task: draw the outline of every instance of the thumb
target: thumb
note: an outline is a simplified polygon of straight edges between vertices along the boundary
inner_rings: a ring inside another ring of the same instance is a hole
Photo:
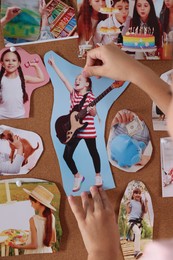
[[[89,77],[93,76],[100,77],[103,75],[103,65],[101,66],[88,66],[84,67],[84,69],[82,73],[84,77]]]

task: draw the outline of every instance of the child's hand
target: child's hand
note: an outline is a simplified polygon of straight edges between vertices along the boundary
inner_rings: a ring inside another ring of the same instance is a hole
[[[88,108],[87,106],[87,111],[91,116],[95,116],[96,114],[96,107],[94,105],[93,107],[89,106]]]
[[[134,116],[133,112],[132,112],[128,110],[124,109],[120,111],[118,111],[113,120],[111,126],[114,126],[116,124],[126,124],[132,121],[133,121],[134,117]]]
[[[18,15],[21,11],[22,10],[18,7],[8,7],[6,11],[6,13],[5,17],[6,21],[10,21],[11,20]]]
[[[46,5],[45,0],[40,0],[39,5],[39,12],[41,16],[46,15],[50,14],[49,13],[49,10],[48,12]]]
[[[92,199],[89,199],[88,195],[85,191],[81,195],[82,202],[82,206],[77,205],[74,197],[69,196],[69,203],[72,210],[76,218],[84,243],[89,255],[88,259],[93,259],[95,260],[100,259],[109,260],[115,259],[116,254],[118,249],[119,242],[119,238],[118,225],[116,224],[116,220],[114,210],[107,196],[105,191],[101,188],[98,189],[96,186],[90,188]],[[106,238],[109,237],[109,239]]]
[[[13,248],[20,249],[21,247],[21,246],[16,244],[13,242],[9,242],[9,244],[8,245]]]
[[[95,76],[103,76],[114,79],[114,80],[125,81],[132,81],[133,83],[133,79],[135,75],[134,71],[140,66],[136,61],[127,54],[121,50],[114,44],[108,44],[110,45],[105,45],[91,50],[87,52],[87,59],[86,64],[84,68],[83,73],[86,77]]]
[[[16,149],[19,149],[23,147],[20,139],[19,136],[15,135],[13,138],[13,142],[10,143],[14,145]]]
[[[52,66],[52,67],[55,66],[55,62],[53,57],[51,56],[48,60],[48,64]]]

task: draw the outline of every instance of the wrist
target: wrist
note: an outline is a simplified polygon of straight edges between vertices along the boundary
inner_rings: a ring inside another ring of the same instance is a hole
[[[23,147],[19,147],[18,149],[17,147],[17,154],[22,155],[23,155]]]
[[[8,20],[6,16],[5,16],[1,18],[1,25],[2,27],[6,25],[6,22],[7,24],[9,20]]]
[[[117,253],[114,248],[113,250],[109,249],[111,250],[105,250],[107,251],[101,250],[95,251],[89,254],[88,253],[88,257],[87,260],[111,260],[116,259]]]

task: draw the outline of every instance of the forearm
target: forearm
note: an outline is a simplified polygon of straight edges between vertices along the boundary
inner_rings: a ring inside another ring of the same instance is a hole
[[[57,64],[52,64],[52,68],[54,69],[56,73],[63,83],[67,89],[70,93],[73,91],[73,88],[70,83],[66,78],[59,68],[55,65]]]
[[[130,205],[130,204],[129,202],[126,206],[126,210],[127,214],[129,214],[131,210]]]
[[[118,260],[117,255],[117,251],[116,253],[114,249],[113,251],[107,252],[109,251],[105,252],[101,252],[103,251],[92,253],[94,254],[89,254],[87,260]]]
[[[21,245],[15,245],[15,244],[11,247],[18,249],[37,249],[38,247],[38,245],[33,243],[29,243],[31,244]]]
[[[134,71],[132,72],[130,76],[131,78],[131,82],[135,84],[141,89],[147,93],[150,97],[159,107],[165,114],[167,114],[170,101],[171,101],[171,96],[169,93],[169,87],[167,83],[166,83],[162,80],[149,68],[139,63],[138,63],[136,67],[134,68],[133,68],[136,72],[134,76]]]
[[[41,29],[46,26],[48,26],[48,19],[46,14],[42,15],[41,25]]]
[[[24,159],[24,157],[22,156],[23,155],[17,154],[13,162],[14,163],[8,162],[10,161],[4,162],[3,161],[0,165],[0,173],[4,173],[8,174],[8,173],[10,174],[19,173],[20,171],[21,166]]]
[[[23,155],[23,146],[21,146],[21,147],[17,149],[17,154],[21,155],[22,157]]]
[[[1,23],[2,29],[8,22],[8,20],[6,16],[5,15],[2,19],[1,17]]]
[[[44,81],[44,75],[41,69],[38,65],[35,65],[36,76],[39,82],[40,82]]]
[[[148,203],[145,203],[145,213],[149,212],[148,211]]]

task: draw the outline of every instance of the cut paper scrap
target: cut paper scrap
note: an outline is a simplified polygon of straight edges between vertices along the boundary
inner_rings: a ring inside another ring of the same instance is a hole
[[[32,93],[34,90],[45,85],[49,82],[49,76],[43,63],[39,55],[37,54],[31,54],[27,52],[23,49],[18,47],[12,47],[8,48],[3,48],[0,52],[0,56],[2,59],[2,55],[6,50],[8,55],[10,53],[14,56],[9,56],[19,60],[23,74],[25,81],[25,89],[28,96],[28,101],[26,102],[23,101],[23,90],[21,85],[21,90],[15,82],[14,85],[9,85],[11,81],[9,81],[8,77],[4,78],[5,82],[7,82],[3,92],[3,84],[2,87],[2,98],[3,102],[0,105],[0,119],[17,118],[28,118],[30,111],[30,101]],[[19,78],[16,77],[14,80],[18,80],[20,84],[23,81],[21,73],[16,68],[16,73],[19,74]],[[2,64],[0,64],[1,70],[2,72]],[[3,56],[4,58],[7,56]],[[20,61],[19,59],[21,59],[21,63]],[[3,77],[1,81],[3,81]]]
[[[5,46],[24,45],[33,43],[54,41],[60,39],[78,38],[75,32],[77,27],[75,15],[75,10],[72,3],[67,0],[62,1],[60,0],[47,0],[49,1],[41,0],[30,1],[24,0],[7,0],[9,1],[1,0],[1,16],[4,22],[0,25],[3,25],[2,30]],[[4,18],[10,12],[11,16],[11,20],[6,21]]]
[[[43,144],[41,139],[39,135],[34,132],[11,127],[9,126],[4,125],[0,125],[0,175],[11,175],[26,174],[32,170],[35,166],[40,158],[43,151]],[[22,156],[17,154],[17,149],[10,143],[14,140],[15,136],[19,137],[23,147],[23,154]]]
[[[123,254],[125,260],[130,259],[138,259],[143,253],[147,244],[151,242],[153,238],[153,231],[154,215],[151,197],[146,187],[143,182],[134,180],[130,182],[127,186],[121,201],[119,213],[118,221],[120,236],[120,242]]]
[[[171,137],[165,137],[160,139],[161,160],[161,167],[162,185],[162,197],[173,197],[173,141]]]
[[[145,166],[149,161],[151,157],[153,149],[148,128],[143,120],[139,119],[139,117],[134,112],[124,109],[117,112],[112,122],[107,145],[108,157],[111,164],[116,167],[124,171],[129,172],[135,172],[139,170]]]
[[[2,180],[0,182],[0,213],[1,217],[0,228],[0,242],[2,237],[3,239],[2,243],[6,248],[6,256],[16,255],[20,254],[26,254],[47,253],[45,248],[49,248],[49,253],[53,252],[57,252],[59,249],[59,245],[62,234],[62,230],[59,217],[60,201],[61,197],[60,192],[55,183],[39,179],[27,178],[12,178],[14,179]],[[27,252],[23,250],[10,248],[10,244],[13,243],[20,245],[28,244],[29,242],[30,219],[34,216],[34,226],[38,225],[39,221],[40,217],[43,222],[42,216],[36,217],[34,207],[29,198],[29,194],[23,190],[25,189],[30,192],[34,195],[33,198],[37,199],[40,194],[39,202],[41,202],[49,207],[51,205],[55,210],[52,211],[53,216],[52,218],[53,222],[52,226],[56,226],[56,239],[55,243],[53,243],[51,248],[47,247],[42,248],[42,241],[39,240],[39,233],[37,236],[39,248],[27,250]],[[41,193],[42,190],[46,193]],[[3,256],[2,253],[1,251],[1,256]],[[41,250],[39,249],[41,246]]]
[[[95,185],[95,168],[94,170],[92,159],[85,144],[84,140],[81,140],[74,153],[74,158],[76,165],[79,170],[80,174],[84,176],[85,180],[82,184],[78,192],[72,192],[74,178],[63,157],[64,150],[65,148],[65,144],[62,144],[56,135],[55,126],[56,121],[60,116],[68,114],[70,109],[70,96],[65,86],[60,79],[57,74],[52,67],[48,62],[49,58],[53,58],[56,65],[66,77],[73,87],[77,76],[81,74],[82,68],[74,65],[68,62],[56,54],[52,51],[46,53],[44,58],[47,70],[50,76],[53,85],[54,91],[54,102],[52,115],[51,122],[51,134],[55,150],[59,161],[63,182],[63,186],[67,194],[79,195],[83,191],[89,191],[90,186]],[[106,189],[110,189],[115,187],[107,156],[104,137],[105,127],[105,123],[107,115],[109,109],[113,103],[121,94],[126,88],[128,84],[128,81],[121,87],[113,90],[98,102],[96,106],[97,114],[94,119],[94,123],[96,128],[97,135],[96,140],[97,149],[101,160],[101,173],[103,181],[103,187]],[[113,83],[112,80],[104,78],[100,79],[92,78],[92,89],[93,93],[96,98],[108,88]]]
[[[7,12],[7,8],[15,8],[11,10],[11,12],[14,17],[14,18],[7,22],[2,29],[3,35],[5,40],[14,44],[16,44],[34,41],[38,39],[40,32],[40,26],[41,18],[39,12],[39,0],[32,1],[22,0],[1,0],[1,18],[5,16]]]
[[[157,105],[153,102],[152,109],[152,115],[153,129],[156,131],[167,131],[167,127],[166,120],[167,122],[166,116]],[[173,83],[172,78],[173,69],[164,73],[159,77],[169,85],[172,86]],[[168,90],[169,92],[169,88],[168,86]]]

